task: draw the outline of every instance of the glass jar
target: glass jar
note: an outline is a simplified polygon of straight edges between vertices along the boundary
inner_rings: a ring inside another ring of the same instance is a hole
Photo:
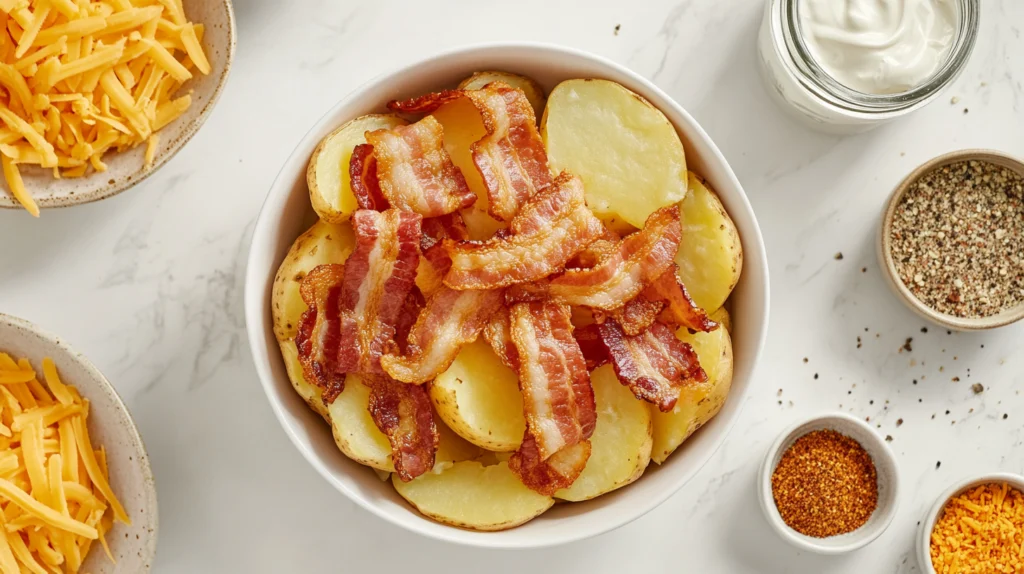
[[[979,23],[980,0],[957,0],[958,21],[952,45],[945,62],[928,80],[908,91],[883,95],[862,93],[842,85],[823,70],[813,58],[804,42],[798,10],[799,0],[766,0],[765,11],[758,41],[760,69],[768,90],[780,105],[812,128],[833,133],[854,133],[864,131],[918,109],[933,100],[961,73],[974,47]]]

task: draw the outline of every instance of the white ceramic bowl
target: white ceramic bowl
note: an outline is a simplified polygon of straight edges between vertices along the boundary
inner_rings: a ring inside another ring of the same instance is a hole
[[[964,479],[954,484],[941,495],[927,513],[919,525],[916,545],[918,566],[922,574],[937,574],[932,565],[930,554],[930,536],[939,517],[949,500],[968,490],[980,485],[991,483],[1005,483],[1018,490],[1024,492],[1024,476],[1007,473],[994,473],[976,477]]]
[[[185,13],[192,22],[204,24],[203,46],[211,66],[211,72],[207,75],[196,73],[192,79],[185,83],[179,93],[191,91],[192,103],[186,112],[159,131],[159,142],[153,164],[147,169],[144,164],[145,144],[123,152],[111,152],[102,158],[108,170],[77,178],[53,179],[51,170],[25,166],[22,173],[26,187],[40,208],[63,207],[92,202],[113,196],[141,182],[171,159],[200,129],[215,105],[227,81],[234,53],[236,34],[231,0],[181,0]],[[0,208],[23,209],[8,191],[5,183],[0,177]]]
[[[58,338],[43,331],[27,321],[0,313],[0,350],[16,358],[27,357],[38,374],[42,372],[42,358],[49,357],[53,360],[64,383],[75,386],[83,397],[90,401],[90,412],[87,425],[94,448],[102,446],[106,449],[111,486],[132,522],[130,526],[116,521],[107,539],[117,565],[111,563],[99,545],[93,545],[81,571],[102,574],[120,573],[131,574],[149,572],[156,553],[158,515],[155,483],[144,445],[128,410],[106,378],[84,357],[73,350]]]
[[[722,154],[693,118],[661,90],[631,71],[599,57],[568,48],[535,44],[503,44],[470,47],[438,55],[379,77],[348,95],[313,127],[286,162],[268,194],[254,232],[247,268],[245,306],[250,345],[259,377],[281,426],[304,456],[333,486],[363,507],[394,524],[436,539],[483,547],[539,547],[556,545],[593,536],[623,525],[651,510],[683,486],[713,455],[736,420],[766,335],[768,315],[768,270],[761,234],[743,189]],[[745,256],[742,278],[731,298],[735,325],[733,336],[735,368],[731,394],[722,411],[660,467],[652,463],[642,479],[627,487],[585,503],[559,504],[537,519],[515,529],[490,533],[469,531],[440,524],[420,515],[370,470],[346,458],[335,446],[329,427],[293,392],[272,330],[271,287],[276,271],[290,246],[313,220],[305,177],[307,161],[320,139],[347,120],[372,112],[382,112],[387,101],[451,87],[477,70],[505,70],[530,76],[548,90],[564,79],[594,77],[617,81],[648,99],[674,123],[686,148],[688,167],[704,176],[718,193],[741,233]],[[349,520],[366,520],[364,516],[352,515]]]
[[[802,550],[831,555],[846,553],[860,548],[874,540],[886,530],[894,518],[898,505],[899,481],[897,463],[891,450],[883,439],[867,423],[844,412],[813,417],[795,424],[784,430],[766,454],[759,471],[757,487],[761,506],[767,521],[781,537]],[[827,538],[815,538],[797,532],[784,522],[775,504],[771,486],[771,477],[783,454],[799,438],[811,432],[825,429],[831,429],[856,440],[870,455],[876,467],[878,488],[878,503],[874,512],[865,524],[853,532]]]

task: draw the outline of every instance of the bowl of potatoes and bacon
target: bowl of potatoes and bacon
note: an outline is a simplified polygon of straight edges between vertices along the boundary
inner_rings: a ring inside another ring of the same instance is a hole
[[[478,546],[537,547],[577,540],[621,526],[653,508],[681,487],[715,453],[737,416],[767,330],[768,279],[763,242],[747,198],[724,158],[696,122],[654,85],[612,62],[565,48],[535,45],[495,45],[458,50],[407,67],[359,89],[336,107],[304,138],[273,185],[255,229],[247,274],[246,307],[251,347],[262,383],[283,428],[311,464],[339,490],[379,516],[427,536]]]

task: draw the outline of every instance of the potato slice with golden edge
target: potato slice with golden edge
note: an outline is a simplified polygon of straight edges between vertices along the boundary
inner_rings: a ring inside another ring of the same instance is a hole
[[[673,451],[698,429],[718,413],[728,396],[733,374],[733,355],[730,332],[725,328],[720,328],[708,333],[691,333],[684,327],[677,332],[678,338],[688,343],[694,348],[711,384],[698,393],[683,393],[672,412],[664,413],[655,408],[650,409],[653,416],[653,449],[652,460],[659,464],[665,461]],[[713,318],[724,324],[731,324],[728,313],[721,309]]]
[[[515,88],[521,89],[533,108],[538,119],[542,116],[546,98],[543,88],[531,78],[501,71],[484,71],[475,73],[458,84],[458,89],[469,90],[480,89],[492,82],[501,81]]]
[[[492,451],[515,451],[520,444],[525,431],[522,396],[518,384],[518,375],[502,363],[486,341],[481,337],[476,341],[463,347],[451,366],[430,384],[429,393],[436,411],[442,420],[456,433],[471,443]]]
[[[730,313],[727,311],[726,306],[722,306],[717,310],[709,314],[710,319],[721,325],[724,328],[731,334],[732,328],[732,319]]]
[[[605,222],[620,218],[635,228],[642,228],[647,217],[659,208],[679,202],[686,195],[686,164],[683,146],[674,127],[662,113],[645,99],[615,82],[595,79],[576,79],[562,82],[550,93],[542,122],[541,133],[546,145],[550,166],[555,173],[567,170],[581,177],[585,187],[588,206]]]
[[[393,472],[394,468],[391,457],[391,446],[386,436],[377,428],[370,415],[368,408],[370,391],[368,387],[362,383],[358,376],[350,375],[346,378],[345,388],[328,408],[334,438],[338,447],[345,455],[359,463],[378,469]]]
[[[355,244],[354,232],[348,223],[334,224],[319,221],[296,239],[278,270],[272,289],[272,314],[275,337],[281,342],[292,339],[297,332],[299,319],[308,306],[302,301],[298,290],[305,275],[318,265],[332,263],[343,263],[354,248]]]
[[[388,129],[409,123],[407,121],[394,114],[371,114],[351,120],[323,138],[312,154],[307,169],[307,181],[312,205],[320,218],[328,222],[339,223],[347,220],[358,207],[355,197],[351,189],[349,167],[352,151],[356,145],[366,143],[365,132],[380,129]]]
[[[474,205],[461,211],[471,240],[489,239],[498,229],[504,228],[505,224],[494,219],[487,213],[489,202],[483,180],[473,160],[470,148],[472,144],[484,137],[486,133],[479,111],[464,97],[445,104],[431,114],[442,126],[445,148],[454,163],[464,175],[468,186],[478,197]]]
[[[437,474],[427,473],[405,484],[393,475],[392,483],[399,494],[421,513],[444,524],[483,531],[492,531],[508,529],[522,524],[536,517],[552,506],[554,499],[534,492],[521,483],[518,477],[511,472],[505,462],[487,467],[477,461],[464,461],[457,463]]]
[[[554,497],[571,501],[587,500],[630,484],[642,475],[650,460],[652,445],[652,427],[650,410],[646,404],[636,399],[627,387],[621,384],[610,365],[605,365],[592,372],[591,379],[594,391],[598,417],[594,433],[591,438],[592,452],[584,470],[570,488],[557,491]]]
[[[689,192],[681,204],[682,228],[682,238],[676,260],[679,276],[697,305],[711,312],[722,306],[739,280],[743,263],[743,249],[737,229],[715,193],[709,189],[701,178],[691,172],[689,176]]]
[[[321,390],[305,380],[299,359],[296,345],[293,338],[279,343],[289,379],[294,389],[313,411],[320,415],[330,424],[330,417],[326,406],[321,399]]]

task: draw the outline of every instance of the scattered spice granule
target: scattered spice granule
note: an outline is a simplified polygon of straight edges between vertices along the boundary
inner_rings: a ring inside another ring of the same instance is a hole
[[[817,373],[815,373],[813,377],[816,381],[819,377],[819,374]]]
[[[952,163],[927,173],[909,187],[896,207],[890,233],[891,253],[901,280],[918,299],[938,312],[961,317],[987,317],[1024,303],[1024,177],[1006,168],[989,162],[972,160]]]
[[[912,348],[911,344],[913,340],[911,337],[908,337],[902,347],[902,349],[908,352],[912,352]]]
[[[960,98],[956,96],[953,96],[950,101],[951,105],[953,105],[957,104],[960,100]]]
[[[1004,413],[1003,417],[1002,417],[1005,421],[1008,417],[1008,414]]]
[[[887,442],[891,442],[893,441],[893,437],[890,435],[886,435],[885,440]]]
[[[834,257],[835,260],[842,260],[844,257],[842,253],[841,252],[837,252]]]
[[[867,267],[862,267],[861,271],[862,273],[866,273],[867,271]]]
[[[965,107],[963,111],[963,112],[966,116],[967,113],[968,115],[969,109]]]
[[[936,469],[940,468],[941,464],[941,461],[937,461],[936,465]]]
[[[806,357],[803,358],[803,363],[808,363],[809,361],[810,360]]]
[[[979,394],[983,392],[984,390],[984,386],[980,383],[974,383],[971,388],[974,393],[975,394]]]
[[[928,331],[927,327],[922,327],[921,330],[922,333],[927,333]]]
[[[621,24],[616,24],[614,28],[614,35],[617,36],[618,36],[621,28]]]
[[[904,422],[902,418],[899,418],[896,422],[896,427],[898,427],[902,426],[903,422]]]
[[[1024,572],[1024,493],[1004,483],[990,483],[973,488],[951,499],[946,505],[931,533],[930,555],[933,567],[938,574],[962,574],[1015,573]]]
[[[952,376],[952,382],[960,382],[960,378],[958,376],[954,376],[953,378]]]
[[[878,497],[877,474],[872,458],[857,441],[833,430],[827,429],[809,433],[799,438],[782,456],[772,475],[772,490],[775,503],[785,523],[800,533],[817,538],[824,538],[854,531],[867,521],[876,508]]]

